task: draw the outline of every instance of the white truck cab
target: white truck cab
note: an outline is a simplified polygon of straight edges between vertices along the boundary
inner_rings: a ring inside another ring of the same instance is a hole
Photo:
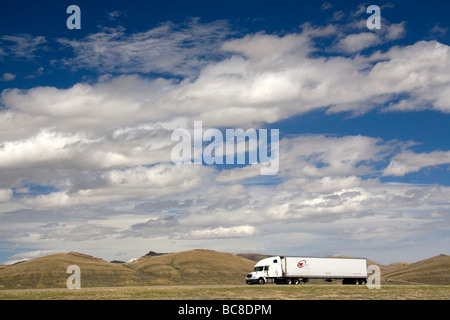
[[[247,273],[246,282],[248,284],[263,284],[269,282],[273,282],[273,279],[276,278],[282,277],[282,270],[281,261],[280,257],[275,256],[273,257],[265,258],[257,263],[254,268],[254,271],[248,274]]]

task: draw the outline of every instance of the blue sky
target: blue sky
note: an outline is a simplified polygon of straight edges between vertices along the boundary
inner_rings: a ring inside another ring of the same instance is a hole
[[[129,260],[151,250],[165,252],[201,248],[232,252],[255,252],[275,254],[364,256],[378,262],[415,261],[449,251],[450,181],[450,33],[447,13],[450,5],[443,1],[389,1],[365,3],[360,1],[16,1],[3,4],[0,21],[0,264],[55,252],[78,251],[110,260]],[[194,120],[202,121],[205,128],[279,129],[279,170],[275,176],[260,176],[260,165],[175,165],[171,160],[171,133],[177,129],[192,130]],[[66,8],[73,3],[81,8],[81,30],[68,30]],[[381,8],[381,30],[368,30],[366,8],[373,3]]]

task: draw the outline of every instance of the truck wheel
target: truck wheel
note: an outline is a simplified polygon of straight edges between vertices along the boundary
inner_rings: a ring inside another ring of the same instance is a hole
[[[365,285],[366,283],[366,279],[362,278],[360,279],[356,279],[358,280],[358,284],[361,285]]]
[[[294,279],[293,282],[294,285],[298,285],[300,283],[299,279]]]
[[[286,279],[286,284],[290,285],[291,283],[292,285],[292,280],[289,278]]]
[[[265,282],[266,281],[262,278],[259,278],[258,280],[258,284],[263,285]]]

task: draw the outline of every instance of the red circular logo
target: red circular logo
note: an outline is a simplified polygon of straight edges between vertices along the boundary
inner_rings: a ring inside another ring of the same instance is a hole
[[[300,268],[304,267],[305,263],[306,265],[306,260],[301,260],[297,263],[297,267]]]

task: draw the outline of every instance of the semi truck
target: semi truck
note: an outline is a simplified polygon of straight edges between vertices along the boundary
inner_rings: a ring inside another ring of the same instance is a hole
[[[247,274],[246,279],[246,284],[263,284],[267,283],[284,284],[294,284],[305,283],[312,279],[322,279],[329,282],[338,279],[342,279],[343,284],[367,284],[367,263],[365,258],[336,258],[298,257],[274,256],[263,259],[256,263],[253,272]]]

